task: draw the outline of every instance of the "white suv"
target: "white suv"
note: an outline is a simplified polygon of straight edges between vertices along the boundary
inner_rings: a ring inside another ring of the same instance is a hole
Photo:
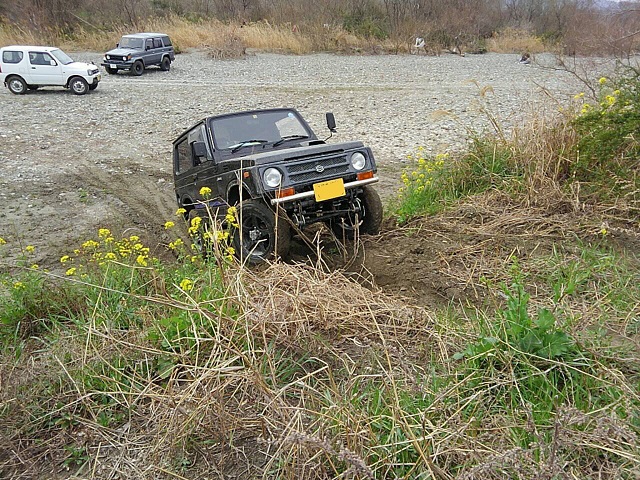
[[[43,86],[59,86],[70,89],[75,95],[82,95],[96,88],[101,78],[99,69],[94,63],[75,62],[63,51],[55,47],[33,46],[10,46],[0,48],[0,79],[13,94],[24,94],[28,90],[35,90]]]

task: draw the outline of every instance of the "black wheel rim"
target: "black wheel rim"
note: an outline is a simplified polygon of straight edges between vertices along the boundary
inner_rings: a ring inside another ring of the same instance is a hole
[[[272,248],[271,241],[272,232],[267,223],[257,216],[250,215],[243,218],[242,233],[242,245],[248,255],[264,257],[270,253]]]

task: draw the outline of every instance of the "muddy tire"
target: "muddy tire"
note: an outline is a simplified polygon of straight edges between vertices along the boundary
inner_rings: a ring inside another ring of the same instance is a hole
[[[290,226],[286,218],[282,215],[277,218],[274,212],[262,202],[255,200],[246,200],[239,206],[240,214],[239,218],[240,226],[233,232],[233,244],[237,257],[248,264],[255,265],[279,257],[286,257],[289,251],[291,236]]]
[[[169,57],[165,56],[162,60],[160,67],[161,70],[164,71],[169,71],[171,66],[171,61]]]
[[[383,206],[379,195],[376,190],[369,186],[365,186],[360,197],[362,212],[358,215],[351,216],[346,218],[333,220],[330,226],[335,235],[340,239],[344,238],[352,240],[355,236],[355,232],[359,229],[359,234],[377,235],[380,231],[383,215]]]
[[[27,89],[27,85],[25,81],[20,77],[16,76],[12,76],[6,80],[8,88],[10,92],[17,95],[21,95],[26,93]]]
[[[131,69],[132,74],[135,76],[140,76],[143,74],[144,70],[144,65],[142,61],[138,60],[133,65]]]

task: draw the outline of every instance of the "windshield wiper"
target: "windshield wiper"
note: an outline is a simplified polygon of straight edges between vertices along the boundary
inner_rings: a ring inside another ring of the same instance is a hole
[[[275,147],[282,144],[283,142],[287,140],[298,139],[305,139],[309,138],[308,136],[304,135],[286,135],[288,136],[283,136],[280,140],[276,141],[273,145],[273,147]]]
[[[231,153],[234,153],[240,149],[246,146],[248,146],[252,144],[261,144],[270,142],[268,140],[258,139],[253,139],[251,140],[246,140],[234,145],[228,147],[226,147],[231,149]]]

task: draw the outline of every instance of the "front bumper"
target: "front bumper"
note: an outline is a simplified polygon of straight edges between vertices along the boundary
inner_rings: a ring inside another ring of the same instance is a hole
[[[115,63],[103,62],[100,65],[106,68],[108,68],[112,70],[131,70],[133,63],[133,62],[124,63],[126,62],[119,63]]]
[[[308,191],[292,195],[286,197],[270,199],[270,203],[273,205],[277,205],[309,198],[314,197],[315,194],[313,190]],[[375,183],[379,181],[379,177],[374,177],[368,179],[362,180],[358,180],[351,182],[345,183],[344,186],[345,190],[363,186]]]

